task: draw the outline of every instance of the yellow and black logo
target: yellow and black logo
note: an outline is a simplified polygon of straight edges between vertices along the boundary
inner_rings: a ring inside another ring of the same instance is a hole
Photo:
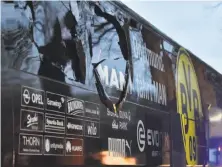
[[[198,150],[197,145],[198,147],[197,125],[196,121],[199,116],[202,115],[202,109],[200,93],[197,77],[192,62],[188,53],[185,49],[181,48],[178,53],[177,64],[176,82],[177,92],[177,111],[180,115],[181,120],[181,124],[184,147],[186,154],[186,160],[188,165],[197,165],[198,161]]]

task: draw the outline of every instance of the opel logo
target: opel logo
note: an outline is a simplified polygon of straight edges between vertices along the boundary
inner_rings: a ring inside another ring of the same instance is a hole
[[[23,93],[23,97],[25,104],[29,104],[30,100],[30,94],[28,90],[26,88]]]

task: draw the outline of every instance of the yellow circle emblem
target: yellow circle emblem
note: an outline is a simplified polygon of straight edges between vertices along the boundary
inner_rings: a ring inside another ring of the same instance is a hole
[[[180,115],[181,121],[181,127],[183,139],[184,147],[186,155],[186,160],[188,165],[197,165],[198,163],[198,148],[197,125],[195,119],[199,119],[199,115],[202,115],[202,109],[200,92],[197,77],[192,62],[188,53],[185,49],[181,48],[178,53],[177,62],[176,85],[177,93],[177,111]]]

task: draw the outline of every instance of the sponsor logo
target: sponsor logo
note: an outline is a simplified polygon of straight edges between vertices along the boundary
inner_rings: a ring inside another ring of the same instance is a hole
[[[86,108],[86,113],[89,113],[94,115],[98,115],[99,113],[98,108],[97,110]]]
[[[82,156],[83,154],[83,140],[81,139],[66,139],[66,156]]]
[[[89,102],[85,102],[85,117],[87,117],[93,119],[99,119],[100,118],[100,114],[99,105],[94,103]]]
[[[26,127],[30,127],[31,126],[39,124],[38,123],[38,117],[35,112],[35,115],[32,117],[29,113],[27,116],[27,123]]]
[[[81,152],[82,150],[82,146],[73,146],[71,147],[72,149],[71,148],[72,151]]]
[[[44,107],[44,91],[35,89],[33,88],[26,87],[22,87],[22,95],[21,102],[23,106],[28,106],[30,107],[43,109]]]
[[[56,132],[65,133],[65,118],[60,116],[51,115],[47,115],[46,113],[45,118],[45,131],[48,132]]]
[[[59,149],[63,149],[64,147],[62,143],[56,144],[58,143],[50,143],[50,140],[48,139],[46,139],[45,148],[46,152],[50,152],[51,149],[56,149],[54,150]]]
[[[188,52],[185,49],[181,48],[178,53],[177,62],[177,71],[176,75],[177,81],[176,79],[177,93],[177,110],[181,117],[181,122],[182,132],[184,147],[186,154],[186,160],[188,165],[197,165],[198,161],[198,149],[197,151],[198,140],[197,133],[198,129],[198,125],[196,121],[200,120],[202,116],[202,108],[200,92],[199,88],[198,81],[194,67],[191,59]],[[196,120],[195,122],[192,120]]]
[[[46,152],[49,152],[50,150],[50,141],[51,140],[47,139],[45,141],[45,148]]]
[[[44,149],[45,150],[44,154],[47,155],[64,155],[64,148],[65,150],[64,143],[64,138],[62,138],[51,136],[45,136]]]
[[[119,127],[117,122],[115,121],[117,120],[113,120],[112,125],[112,129],[114,129],[118,130]]]
[[[131,121],[131,115],[130,111],[128,112],[123,111],[119,111],[119,118],[124,119],[130,121]]]
[[[68,123],[67,126],[68,129],[79,130],[83,130],[83,125],[74,124],[70,123]]]
[[[82,137],[84,130],[84,124],[83,120],[79,119],[68,118],[67,116],[66,121],[66,128],[67,126],[66,131],[67,135],[81,135]]]
[[[137,126],[137,141],[138,147],[141,153],[142,152],[143,152],[145,148],[145,130],[143,122],[140,120],[139,119]]]
[[[26,130],[39,131],[43,131],[43,113],[32,111],[25,110],[21,110],[21,129]]]
[[[99,137],[100,135],[100,130],[99,123],[98,122],[86,121],[85,122],[85,129],[86,127],[85,132],[85,136],[92,137]]]
[[[119,119],[128,120],[126,121],[131,121],[131,115],[130,111],[119,111],[119,113],[115,113],[111,111],[108,109],[107,110],[107,116],[114,117]]]
[[[112,125],[112,129],[119,130],[126,130],[124,131],[128,130],[127,125],[129,124],[127,122],[123,121],[119,121],[113,120]]]
[[[67,114],[74,115],[78,116],[79,115],[83,116],[84,109],[84,105],[83,101],[81,101],[77,99],[73,99],[68,101]]]
[[[46,92],[46,110],[58,112],[65,112],[65,97],[61,95],[49,92]]]
[[[161,138],[161,132],[157,131],[158,130],[147,129],[147,142],[149,146],[161,147],[160,146],[160,144],[161,140],[160,142]]]
[[[26,146],[40,146],[40,138],[39,137],[31,136],[24,136],[26,135],[22,136],[23,140],[23,145]]]
[[[89,124],[87,127],[88,136],[89,135],[95,136],[97,133],[97,127],[96,127],[94,122],[92,122],[90,126]]]
[[[162,132],[160,132],[157,130],[153,130],[148,128],[147,131],[145,130],[143,122],[140,119],[137,124],[137,144],[140,151],[141,152],[143,152],[145,150],[146,142],[146,137],[147,139],[147,145],[151,147],[152,149],[151,153],[153,157],[154,156],[159,156],[160,154],[161,149],[162,145]]]
[[[42,136],[38,135],[24,134],[20,134],[19,137],[20,135],[19,139],[20,137],[19,144],[19,153],[22,154],[29,154],[33,155],[38,154],[42,154]]]
[[[25,104],[29,104],[30,100],[30,94],[28,90],[29,89],[24,89],[23,96],[23,97]]]
[[[54,101],[53,101],[48,98],[47,99],[47,105],[55,107],[59,109],[62,107],[62,103],[64,103],[64,99],[62,96],[61,101],[62,102]]]
[[[63,127],[64,126],[64,122],[62,121],[48,118],[46,120],[46,124],[49,125],[53,125]]]
[[[108,138],[108,146],[109,156],[116,157],[124,157],[131,156],[131,149],[132,139],[129,143],[126,139],[112,138]]]
[[[71,152],[72,148],[71,143],[72,142],[68,141],[66,143],[66,152]]]
[[[128,131],[126,130],[128,130],[127,126],[129,124],[127,122],[119,121],[119,129],[124,130]]]

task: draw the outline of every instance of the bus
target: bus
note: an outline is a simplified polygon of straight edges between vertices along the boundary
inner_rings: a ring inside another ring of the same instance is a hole
[[[156,167],[169,166],[173,167],[194,166],[205,166],[210,163],[209,152],[211,146],[214,151],[213,156],[218,155],[214,164],[219,164],[221,139],[222,135],[218,124],[222,109],[222,75],[197,57],[190,51],[183,47],[119,1],[1,1],[2,10],[1,25],[1,114],[2,128],[1,151],[2,167],[59,167],[82,166],[137,166]],[[211,144],[213,139],[219,144]],[[217,126],[217,132],[212,130]]]

